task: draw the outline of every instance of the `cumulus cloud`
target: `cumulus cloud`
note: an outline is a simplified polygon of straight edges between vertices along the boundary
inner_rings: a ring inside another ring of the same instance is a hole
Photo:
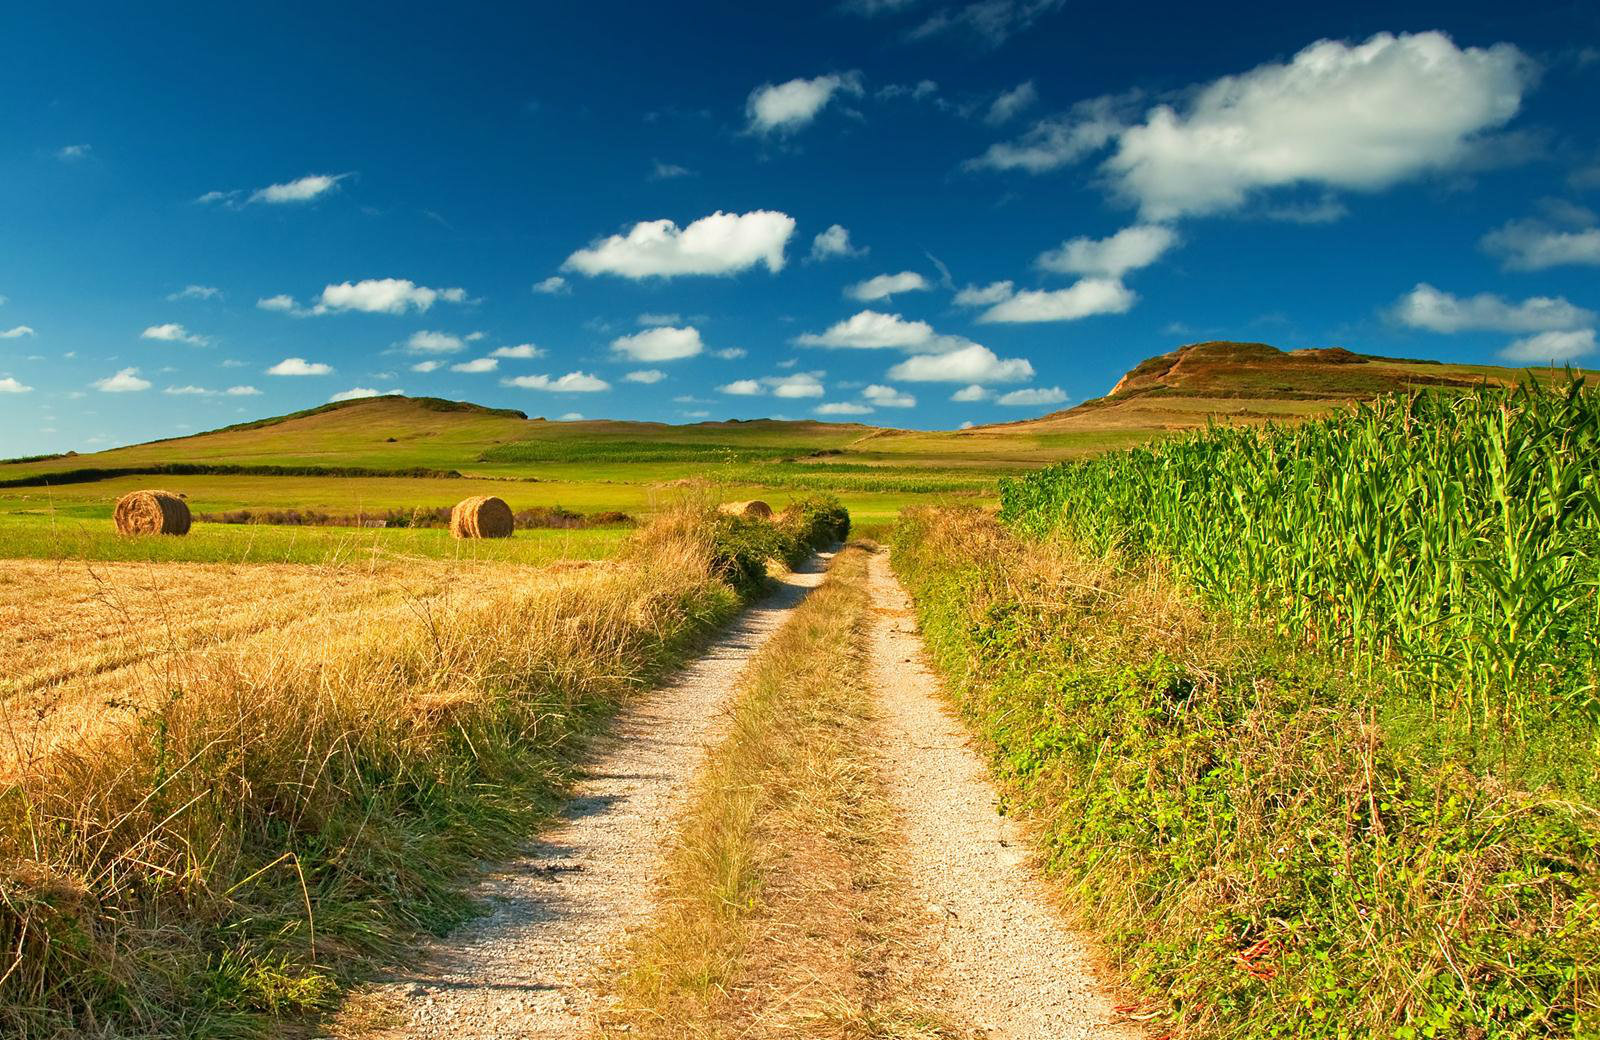
[[[1411,292],[1400,298],[1391,310],[1395,320],[1410,327],[1443,333],[1471,331],[1493,331],[1519,333],[1566,331],[1593,326],[1597,320],[1594,312],[1574,305],[1562,297],[1531,297],[1518,303],[1490,293],[1482,293],[1469,297],[1458,297],[1420,282]]]
[[[764,263],[770,272],[779,272],[785,265],[784,249],[795,228],[794,218],[777,211],[759,210],[741,214],[718,211],[681,228],[668,219],[638,222],[626,235],[612,235],[572,254],[563,266],[589,276],[609,274],[632,279],[689,275],[732,275]]]
[[[874,411],[873,407],[854,402],[830,402],[818,406],[814,411],[817,415],[863,415],[870,414]]]
[[[957,306],[988,306],[1009,299],[1014,293],[1014,283],[1009,280],[992,282],[986,286],[969,285],[955,294],[953,301]]]
[[[454,372],[472,374],[478,374],[492,372],[498,368],[498,360],[492,357],[485,357],[471,360],[451,365],[450,370]]]
[[[792,375],[777,377],[765,377],[762,382],[771,389],[774,396],[787,399],[817,397],[824,396],[824,386],[816,376],[806,373],[798,373]]]
[[[1510,222],[1485,236],[1480,243],[1485,251],[1500,258],[1504,268],[1510,270],[1540,270],[1561,265],[1600,265],[1600,228],[1591,227],[1579,230],[1562,230],[1535,219]]]
[[[515,359],[536,359],[544,356],[545,351],[531,343],[525,343],[516,345],[502,346],[491,352],[491,356],[500,358]]]
[[[533,292],[548,295],[558,295],[570,293],[570,289],[565,278],[558,275],[552,275],[533,285]]]
[[[267,369],[266,374],[277,376],[288,376],[292,377],[307,376],[320,376],[330,374],[334,371],[332,367],[324,363],[311,362],[299,357],[289,357]]]
[[[1037,102],[1038,94],[1033,82],[1029,80],[1008,91],[1002,92],[991,104],[984,118],[987,123],[993,126],[998,126],[1007,122]]]
[[[1578,330],[1560,331],[1549,331],[1516,340],[1502,351],[1502,357],[1519,362],[1560,364],[1594,352],[1596,348],[1596,331],[1592,328]]]
[[[1056,273],[1075,274],[1108,279],[1119,279],[1129,271],[1149,266],[1177,242],[1177,235],[1171,228],[1160,225],[1137,225],[1123,229],[1104,239],[1077,237],[1064,242],[1058,249],[1045,252],[1035,260],[1040,269]]]
[[[1460,48],[1442,32],[1380,34],[1358,45],[1323,39],[1303,49],[1287,63],[1271,63],[1195,88],[1181,105],[1159,104],[1140,119],[1121,122],[1125,105],[1101,98],[1069,115],[1042,121],[1016,142],[996,145],[973,165],[1041,172],[1074,162],[1107,144],[1115,145],[1102,170],[1120,198],[1137,206],[1146,220],[1162,220],[1238,209],[1257,191],[1300,185],[1370,191],[1469,161],[1491,133],[1514,117],[1533,78],[1533,65],[1514,45]]]
[[[1460,49],[1442,32],[1394,35],[1383,32],[1356,46],[1324,39],[1304,49],[1287,64],[1270,64],[1208,84],[1180,111],[1165,104],[1150,111],[1143,123],[1124,129],[1106,166],[1122,197],[1137,204],[1148,220],[1237,209],[1257,189],[1303,184],[1372,191],[1467,159],[1479,135],[1507,123],[1517,112],[1533,75],[1528,59],[1513,45]]]
[[[386,396],[397,396],[403,394],[403,390],[395,389],[383,391],[372,388],[357,386],[345,391],[334,394],[329,398],[329,402],[333,403]]]
[[[110,393],[133,392],[148,390],[152,385],[149,381],[139,377],[139,368],[123,368],[111,376],[95,381],[92,385],[100,391]]]
[[[1004,394],[997,399],[997,403],[1004,406],[1037,406],[1063,403],[1068,400],[1068,395],[1058,386],[1048,388],[1033,388],[1021,389]]]
[[[260,309],[277,312],[294,312],[297,308],[296,302],[293,297],[286,294],[280,294],[258,299],[256,306]]]
[[[1065,289],[1021,291],[990,307],[976,319],[984,323],[1025,323],[1076,320],[1095,315],[1127,312],[1137,299],[1137,295],[1116,279],[1084,278]]]
[[[190,284],[183,289],[167,295],[166,300],[172,302],[188,299],[200,299],[204,300],[219,299],[224,295],[220,289],[213,287],[194,284]]]
[[[336,189],[341,181],[351,175],[347,173],[337,175],[317,174],[305,176],[292,181],[267,186],[252,193],[249,201],[253,202],[275,204],[294,203],[311,201]]]
[[[614,353],[639,361],[656,362],[675,360],[696,356],[704,350],[700,334],[694,326],[682,327],[662,326],[612,340],[611,348]]]
[[[846,288],[845,295],[859,301],[867,302],[886,298],[896,293],[928,290],[932,287],[921,274],[913,271],[905,271],[894,274],[882,274]]]
[[[891,314],[870,310],[863,310],[843,321],[836,323],[820,334],[806,333],[797,336],[793,342],[802,346],[857,349],[897,349],[918,353],[934,353],[961,349],[972,342],[961,337],[937,334],[929,323],[918,320],[908,321],[898,314]]]
[[[0,393],[9,393],[16,394],[32,392],[33,388],[22,383],[12,377],[0,378]]]
[[[194,385],[184,385],[182,386],[170,386],[161,391],[165,394],[179,396],[213,396],[217,391]]]
[[[956,402],[975,402],[987,400],[992,396],[992,392],[983,386],[976,384],[971,384],[954,392],[949,400]]]
[[[25,337],[31,337],[35,335],[35,331],[31,326],[23,325],[18,325],[0,332],[0,339],[15,339]]]
[[[437,360],[426,360],[414,364],[409,367],[411,371],[419,373],[429,373],[444,367],[445,362]]]
[[[1034,369],[1027,359],[1001,359],[985,346],[974,343],[967,347],[942,354],[912,356],[889,370],[889,378],[912,382],[952,382],[980,384],[1018,382],[1029,379],[1034,375]]]
[[[183,325],[176,323],[166,323],[148,327],[142,331],[141,338],[151,340],[166,342],[178,342],[194,345],[205,345],[208,341],[206,337],[190,333]]]
[[[574,392],[579,393],[602,392],[610,389],[610,383],[591,374],[580,371],[574,371],[553,379],[545,374],[521,376],[501,380],[501,385],[511,387],[558,392]]]
[[[408,279],[383,278],[327,285],[312,310],[314,314],[345,311],[372,313],[403,314],[411,310],[425,312],[437,301],[460,303],[466,300],[465,290],[460,288],[436,289],[418,285]]]
[[[852,244],[849,230],[838,224],[834,224],[814,237],[810,255],[810,260],[819,261],[842,257],[858,257],[866,255],[870,250],[866,247],[857,247]]]
[[[261,394],[261,391],[253,386],[247,385],[238,385],[229,387],[222,393],[227,396],[257,396]]]
[[[863,389],[862,396],[875,405],[883,407],[909,408],[917,406],[915,397],[890,386],[878,384],[871,384]]]
[[[760,382],[755,379],[740,379],[718,387],[720,393],[736,396],[760,396],[764,391]]]
[[[765,84],[752,91],[747,101],[746,110],[749,131],[756,133],[791,133],[811,123],[835,96],[842,94],[860,96],[863,90],[860,72],[824,75],[808,79],[799,77],[780,84]]]
[[[405,343],[405,348],[409,353],[424,354],[456,353],[464,349],[464,341],[456,335],[437,331],[419,330],[411,335]]]
[[[747,356],[747,351],[742,348],[732,347],[734,348],[726,348],[714,351],[713,356],[723,360],[736,360]]]
[[[648,385],[658,383],[666,378],[666,373],[657,369],[634,370],[625,374],[624,381]]]

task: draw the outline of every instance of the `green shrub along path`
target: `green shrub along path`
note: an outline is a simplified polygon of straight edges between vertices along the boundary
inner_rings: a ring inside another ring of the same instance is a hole
[[[1204,609],[1159,569],[1118,567],[1067,542],[1022,540],[976,510],[915,510],[897,530],[892,561],[915,600],[927,645],[954,701],[983,741],[1008,809],[1038,828],[1047,869],[1168,1026],[1195,1037],[1563,1037],[1600,1035],[1600,888],[1596,877],[1599,804],[1582,790],[1531,782],[1523,763],[1542,754],[1592,774],[1593,744],[1569,742],[1486,768],[1469,728],[1435,718],[1380,667],[1352,674],[1347,657],[1301,648],[1260,625],[1250,629]]]

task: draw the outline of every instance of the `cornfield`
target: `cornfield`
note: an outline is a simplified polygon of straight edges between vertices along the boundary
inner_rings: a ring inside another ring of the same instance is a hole
[[[1537,711],[1568,708],[1600,724],[1600,393],[1576,380],[1556,388],[1483,389],[1463,394],[1431,391],[1382,398],[1335,417],[1288,427],[1216,427],[1192,436],[1043,470],[1001,483],[1002,519],[1027,534],[1066,536],[1097,552],[1164,561],[1209,601],[1278,624],[1286,634],[1356,652],[1358,659],[1388,661],[1411,689],[1424,689],[1435,704],[1488,722],[1520,728]]]

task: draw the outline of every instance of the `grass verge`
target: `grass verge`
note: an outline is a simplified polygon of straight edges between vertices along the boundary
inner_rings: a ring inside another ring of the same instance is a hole
[[[911,990],[895,952],[902,922],[908,919],[889,856],[894,834],[869,747],[868,697],[862,681],[868,601],[865,583],[866,550],[856,545],[836,557],[825,584],[806,601],[747,670],[733,708],[731,733],[702,768],[662,880],[654,919],[629,950],[619,984],[620,1002],[602,1034],[653,1037],[777,1035],[828,1037],[935,1037],[943,1034],[908,1000]]]
[[[1023,542],[977,511],[912,511],[896,535],[894,565],[913,594],[929,649],[960,709],[985,742],[1008,809],[1038,825],[1048,866],[1083,916],[1182,1035],[1210,1037],[1568,1037],[1600,1032],[1600,811],[1573,791],[1525,784],[1516,768],[1483,768],[1472,744],[1441,726],[1416,726],[1379,674],[1353,679],[1347,661],[1310,652],[1198,608],[1156,570],[1121,570],[1060,543]]]

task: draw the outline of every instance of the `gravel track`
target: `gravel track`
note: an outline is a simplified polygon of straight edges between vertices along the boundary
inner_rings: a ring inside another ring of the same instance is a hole
[[[362,1003],[389,1009],[403,1023],[373,1035],[400,1038],[577,1038],[596,1024],[595,970],[607,965],[629,931],[645,922],[652,907],[651,882],[693,777],[707,749],[724,737],[727,705],[742,669],[824,577],[827,554],[783,579],[775,591],[749,609],[703,655],[668,684],[626,708],[591,749],[590,763],[561,819],[519,858],[488,874],[479,892],[493,910],[425,951],[420,969],[373,988]]]
[[[893,801],[904,825],[910,884],[933,918],[931,958],[941,963],[927,974],[940,982],[927,1001],[953,1020],[978,1027],[986,1036],[1022,1040],[1068,1040],[1086,1037],[1133,1040],[1145,1034],[1115,1012],[1116,997],[1097,975],[1091,944],[1064,924],[1031,866],[1026,834],[999,814],[997,796],[962,724],[946,711],[935,676],[927,669],[910,601],[881,551],[869,563],[869,584],[875,612],[870,648],[884,735],[880,742]]]

